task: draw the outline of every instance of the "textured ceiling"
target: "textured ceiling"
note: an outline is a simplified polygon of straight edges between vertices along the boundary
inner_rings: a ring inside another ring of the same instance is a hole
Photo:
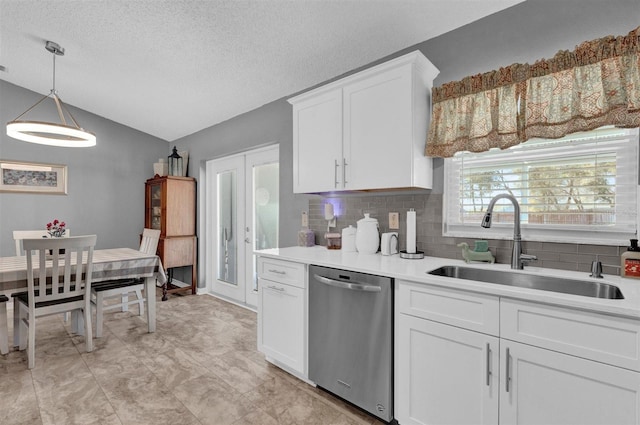
[[[0,65],[6,68],[0,78],[44,95],[52,88],[52,57],[44,48],[45,40],[52,40],[64,47],[67,53],[56,60],[56,88],[64,102],[169,141],[185,136],[319,83],[518,3],[523,0],[324,0],[178,1],[0,0]]]

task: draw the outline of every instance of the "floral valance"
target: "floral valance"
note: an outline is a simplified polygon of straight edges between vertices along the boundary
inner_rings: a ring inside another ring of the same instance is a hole
[[[428,156],[450,157],[459,151],[482,152],[496,147],[502,149],[521,143],[533,137],[558,138],[574,132],[591,130],[604,125],[614,125],[620,127],[640,127],[640,26],[625,36],[611,36],[582,43],[572,51],[560,51],[551,59],[543,59],[532,64],[517,64],[469,77],[434,88],[432,94],[433,108],[426,150]]]

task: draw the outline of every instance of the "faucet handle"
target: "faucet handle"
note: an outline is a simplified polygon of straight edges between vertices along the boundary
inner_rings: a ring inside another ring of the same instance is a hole
[[[603,278],[602,273],[602,263],[599,261],[593,261],[591,267],[591,272],[590,277],[597,278]]]
[[[537,260],[537,256],[528,254],[522,254],[524,253],[520,254],[520,260],[524,262],[536,261]]]
[[[599,260],[599,258],[597,254],[595,259],[596,260],[592,262],[591,267],[591,272],[590,277],[597,278],[603,278],[602,273],[602,264]]]

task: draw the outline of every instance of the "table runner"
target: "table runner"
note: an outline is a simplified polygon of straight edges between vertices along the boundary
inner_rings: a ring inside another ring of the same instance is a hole
[[[167,278],[159,257],[141,252],[130,248],[116,248],[114,249],[94,250],[93,261],[92,282],[98,282],[107,280],[140,277],[154,277],[162,284],[166,283]],[[0,291],[27,288],[26,256],[14,256],[12,257],[0,257]],[[46,265],[51,266],[50,259]]]

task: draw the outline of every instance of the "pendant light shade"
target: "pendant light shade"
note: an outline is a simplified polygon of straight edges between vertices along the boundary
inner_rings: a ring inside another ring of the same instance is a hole
[[[67,147],[88,147],[96,145],[96,138],[95,134],[84,130],[73,117],[58,95],[55,89],[55,57],[64,55],[64,50],[58,44],[47,40],[45,48],[53,54],[53,87],[48,95],[44,96],[43,98],[12,121],[7,123],[7,135],[13,138],[24,141],[52,146]],[[54,101],[60,122],[56,123],[39,121],[22,120],[21,118],[38,106],[45,100],[50,98]],[[70,119],[68,124],[67,117]]]

